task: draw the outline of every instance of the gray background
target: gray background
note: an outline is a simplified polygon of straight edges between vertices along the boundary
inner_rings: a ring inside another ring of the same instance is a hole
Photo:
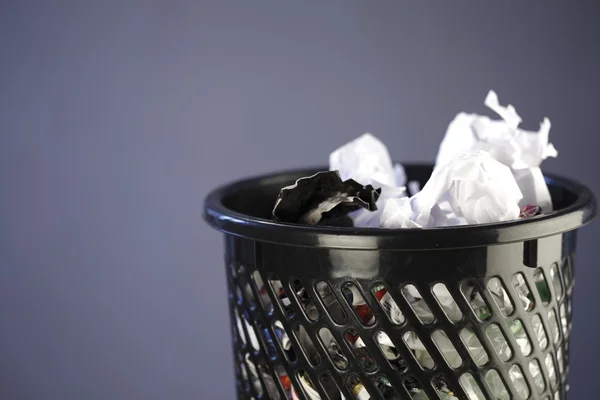
[[[595,2],[522,2],[498,5],[470,2],[310,1],[105,1],[0,1],[0,399],[232,399],[233,385],[221,237],[201,221],[202,199],[211,187],[236,178],[284,168],[324,164],[331,149],[369,130],[387,142],[396,160],[432,162],[448,122],[461,110],[484,112],[483,100],[490,87],[498,92],[501,102],[513,103],[531,129],[546,115],[552,119],[551,137],[561,156],[544,164],[545,169],[581,179],[599,193],[597,134],[600,59],[598,9]],[[572,351],[571,399],[596,399],[600,390],[597,368],[588,366],[599,359],[597,309],[600,272],[596,258],[600,222],[581,230]]]

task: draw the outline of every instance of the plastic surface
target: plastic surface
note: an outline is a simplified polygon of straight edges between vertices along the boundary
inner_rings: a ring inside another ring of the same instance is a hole
[[[372,229],[308,227],[267,221],[278,188],[309,172],[291,173],[245,181],[216,190],[207,198],[205,214],[207,221],[225,233],[225,246],[235,364],[239,399],[285,399],[291,397],[290,384],[298,399],[311,399],[299,376],[308,376],[321,399],[355,399],[353,390],[358,379],[371,399],[380,399],[381,378],[389,382],[396,399],[439,399],[434,388],[442,380],[457,398],[475,400],[464,386],[468,376],[486,400],[501,398],[498,387],[504,386],[512,399],[565,399],[576,251],[576,228],[591,220],[596,212],[595,200],[590,191],[580,184],[557,177],[548,178],[557,212],[519,222],[453,228],[395,231]],[[384,286],[394,301],[401,319],[391,317],[381,306],[377,291]],[[403,363],[388,360],[380,348],[380,332],[384,332],[397,350]],[[362,310],[369,313],[369,322],[356,313],[348,294],[353,284],[366,303]],[[418,338],[429,355],[427,363],[414,357],[404,337]],[[322,335],[328,330],[338,344],[344,363],[332,359]],[[432,167],[408,166],[408,179],[426,180]],[[452,312],[435,292],[442,284],[455,304]],[[358,335],[364,343],[363,351],[370,354],[368,366],[352,344]],[[418,291],[422,299],[420,304],[411,304],[405,295],[409,290]],[[473,345],[464,337],[477,338],[483,350],[473,355]],[[503,287],[507,302],[502,306],[497,295],[498,287]],[[420,398],[408,389],[416,384],[421,387]],[[325,301],[322,293],[326,286],[329,294]],[[445,335],[448,339],[440,346],[439,338]],[[283,291],[289,301],[280,302]],[[428,308],[430,313],[424,316],[423,308]]]
[[[496,224],[414,230],[410,229],[396,230],[365,228],[346,228],[305,226],[275,222],[270,219],[270,214],[280,188],[294,182],[297,178],[315,173],[318,169],[311,169],[264,176],[241,181],[217,189],[207,197],[205,205],[205,219],[212,225],[223,232],[247,237],[266,242],[312,247],[367,249],[432,249],[468,247],[523,241],[552,235],[575,229],[588,222],[596,215],[596,203],[591,190],[577,182],[551,175],[547,176],[556,211],[530,220]],[[405,165],[408,179],[426,182],[433,167],[424,165]]]

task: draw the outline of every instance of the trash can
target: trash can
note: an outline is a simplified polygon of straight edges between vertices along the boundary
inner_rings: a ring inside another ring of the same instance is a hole
[[[317,169],[285,172],[240,181],[215,190],[206,197],[204,216],[208,223],[225,234],[225,259],[238,399],[470,399],[528,399],[557,400],[566,398],[577,229],[596,215],[596,202],[590,189],[572,180],[554,176],[546,176],[555,208],[552,213],[510,222],[441,228],[394,230],[346,227],[306,226],[272,221],[270,215],[279,190],[303,176],[313,175]],[[407,177],[425,183],[432,171],[432,165],[407,165]]]

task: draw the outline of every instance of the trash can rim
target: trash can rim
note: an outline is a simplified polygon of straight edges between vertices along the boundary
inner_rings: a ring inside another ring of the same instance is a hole
[[[520,220],[496,223],[461,226],[415,229],[397,229],[345,227],[310,226],[280,222],[239,213],[223,205],[224,198],[241,189],[254,186],[258,187],[276,179],[282,180],[287,177],[307,176],[325,168],[311,168],[293,169],[241,179],[218,187],[206,196],[204,206],[204,219],[213,227],[227,234],[240,236],[264,242],[306,247],[363,250],[428,250],[477,247],[533,240],[577,229],[591,221],[597,214],[596,200],[591,190],[575,180],[552,174],[544,174],[549,186],[558,186],[571,192],[577,196],[575,202],[567,207],[547,214]],[[429,164],[410,163],[405,167],[433,167]]]

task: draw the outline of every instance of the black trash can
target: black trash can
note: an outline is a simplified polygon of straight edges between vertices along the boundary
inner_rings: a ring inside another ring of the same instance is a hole
[[[279,189],[318,170],[287,172],[245,180],[214,190],[205,201],[205,220],[225,234],[225,254],[238,399],[453,399],[566,399],[569,342],[576,257],[576,230],[596,216],[596,205],[591,190],[572,180],[547,175],[555,210],[550,214],[504,223],[416,230],[396,230],[307,226],[275,222],[269,217]],[[407,176],[424,184],[433,169],[429,165],[408,165]]]

